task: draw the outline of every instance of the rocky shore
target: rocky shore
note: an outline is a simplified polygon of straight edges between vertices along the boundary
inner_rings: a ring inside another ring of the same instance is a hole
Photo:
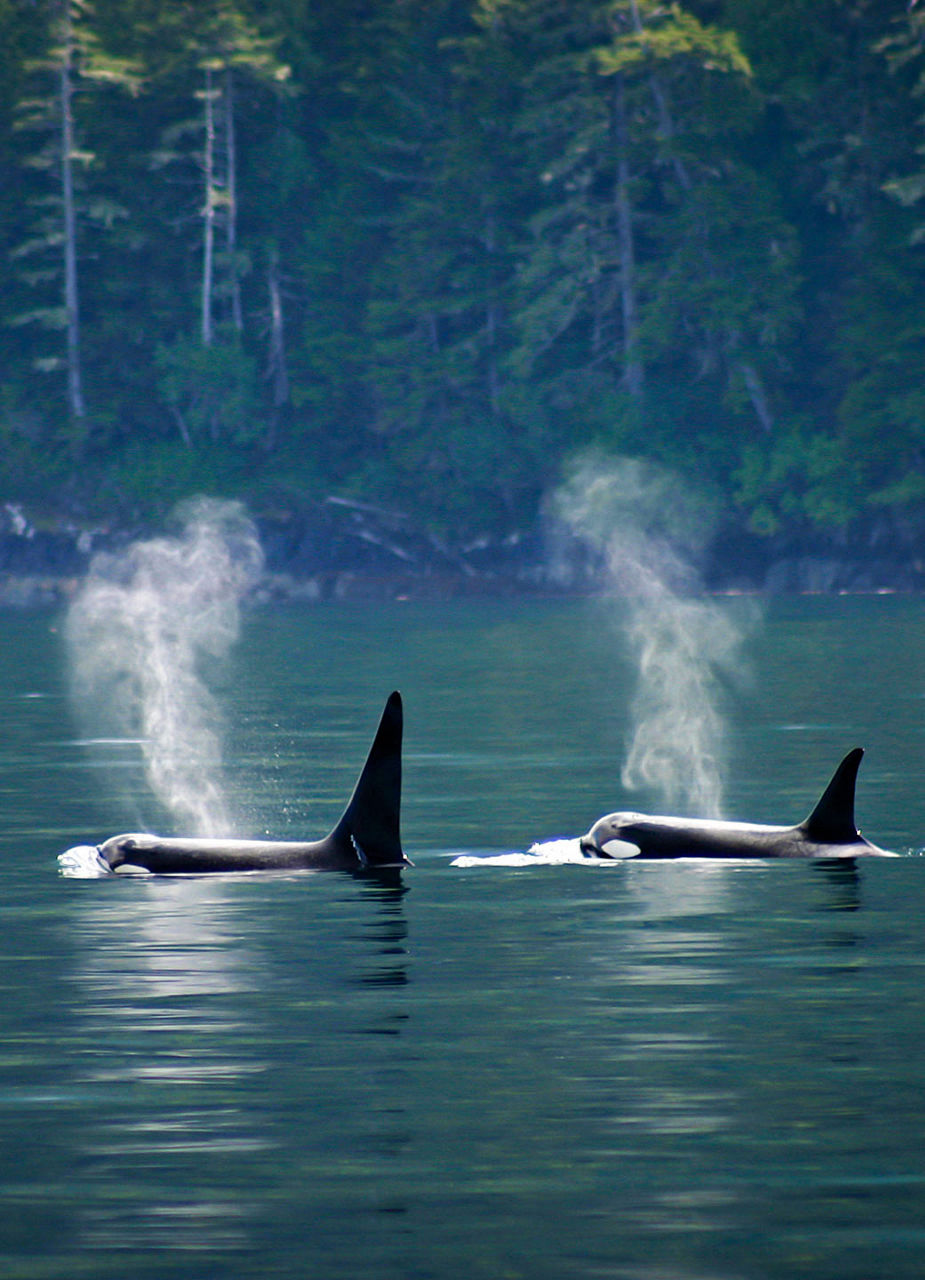
[[[256,519],[266,565],[251,594],[255,603],[407,599],[435,599],[588,595],[607,588],[606,571],[582,547],[537,528],[497,541],[487,537],[454,548],[411,527],[404,518],[360,503],[329,501],[307,511],[267,515]],[[843,547],[777,544],[731,532],[714,540],[699,576],[705,590],[718,593],[815,594],[918,592],[925,590],[925,562],[909,546]],[[67,520],[39,525],[20,505],[0,504],[0,608],[59,607],[75,594],[95,554],[119,551],[138,538],[157,536],[151,529],[114,529]]]

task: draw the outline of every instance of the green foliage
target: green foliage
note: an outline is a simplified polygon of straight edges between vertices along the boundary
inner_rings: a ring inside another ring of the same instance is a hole
[[[155,364],[159,375],[158,388],[175,421],[183,443],[188,446],[224,441],[236,445],[252,444],[262,435],[255,363],[232,336],[224,343],[206,347],[196,340],[181,339],[159,346],[155,353]]]
[[[18,398],[9,384],[0,386],[0,493],[35,502],[43,506],[50,487],[65,485],[72,466],[72,458],[65,439],[49,438],[49,432],[40,414]]]
[[[775,206],[775,194],[753,171],[731,162],[724,169],[692,190],[671,222],[658,228],[659,252],[646,273],[648,299],[639,336],[649,360],[675,366],[686,379],[711,377],[718,392],[735,409],[745,412],[755,388],[752,379],[760,369],[763,383],[774,385],[800,323],[798,248],[794,231]],[[742,219],[742,208],[749,209],[747,221]]]
[[[203,493],[219,496],[239,494],[247,484],[249,469],[247,454],[231,452],[208,441],[189,446],[177,440],[162,441],[130,442],[118,455],[108,461],[100,476],[98,490],[92,495],[85,495],[85,501],[93,512],[121,519],[130,527],[147,522],[162,523],[181,500]]]
[[[643,67],[648,69],[671,60],[693,58],[704,70],[750,74],[749,62],[742,52],[734,32],[704,25],[695,15],[685,12],[679,4],[647,4],[640,0],[638,7],[640,19],[638,28],[630,30],[611,46],[596,51],[597,62],[603,75]]]
[[[254,1],[53,0],[0,6],[0,256],[4,269],[0,488],[12,497],[43,492],[51,503],[104,501],[124,513],[166,511],[178,496],[207,487],[279,506],[336,494],[386,504],[448,544],[527,529],[572,452],[591,445],[664,463],[693,477],[725,506],[725,520],[768,536],[841,536],[872,521],[903,523],[925,508],[925,395],[920,388],[925,325],[921,320],[923,20],[920,10],[827,0],[574,0],[327,0]],[[63,223],[61,72],[73,87],[73,227]],[[73,363],[77,335],[89,410],[76,424],[59,371]],[[79,311],[63,290],[68,238],[79,288]],[[70,46],[56,23],[70,14]]]
[[[748,527],[754,532],[763,535],[773,535],[787,529],[800,530],[808,526],[839,528],[847,526],[858,513],[859,491],[855,469],[839,439],[822,432],[815,432],[802,422],[784,429],[770,441],[749,443],[743,451],[741,464],[735,477],[738,501],[749,511]]]

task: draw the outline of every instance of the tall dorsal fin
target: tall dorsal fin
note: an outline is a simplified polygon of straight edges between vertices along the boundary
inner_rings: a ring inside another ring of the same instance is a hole
[[[842,760],[827,787],[812,812],[802,824],[802,828],[808,837],[819,844],[853,843],[859,839],[854,816],[855,790],[858,770],[864,753],[863,748],[854,748]]]
[[[400,809],[401,799],[403,712],[400,693],[395,691],[387,699],[375,737],[351,798],[331,838],[350,841],[361,862],[371,866],[399,865],[407,862],[402,851],[400,833]]]

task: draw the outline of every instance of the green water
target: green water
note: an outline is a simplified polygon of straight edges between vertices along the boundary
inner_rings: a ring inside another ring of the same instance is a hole
[[[7,1280],[46,1278],[374,1277],[677,1280],[912,1278],[925,1274],[925,884],[923,772],[925,603],[894,598],[777,603],[745,646],[751,673],[725,691],[730,733],[725,807],[732,817],[785,823],[804,815],[848,746],[865,745],[857,817],[870,839],[909,856],[839,868],[816,864],[452,867],[453,855],[526,849],[534,840],[578,834],[605,810],[646,801],[619,788],[633,680],[611,624],[594,604],[332,607],[253,614],[218,688],[226,716],[226,783],[243,828],[284,837],[321,835],[340,814],[389,689],[400,686],[406,703],[404,844],[416,864],[396,885],[336,875],[73,880],[57,876],[54,856],[69,845],[167,818],[147,793],[135,745],[85,742],[69,715],[59,620],[46,614],[1,617],[0,815],[0,1274]]]

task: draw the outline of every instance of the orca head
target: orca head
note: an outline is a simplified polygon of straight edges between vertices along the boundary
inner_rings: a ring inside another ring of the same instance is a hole
[[[134,834],[122,834],[111,837],[96,848],[98,856],[113,872],[124,866],[135,866],[131,855],[144,844],[145,836]],[[149,845],[152,837],[147,837]]]
[[[586,856],[617,860],[623,860],[635,857],[641,852],[639,845],[633,841],[627,828],[635,821],[641,820],[642,815],[624,812],[618,812],[602,816],[587,833],[580,838],[579,845],[582,853]]]
[[[98,846],[98,854],[113,870],[126,861],[126,853],[132,842],[130,837],[123,835],[111,837]]]

